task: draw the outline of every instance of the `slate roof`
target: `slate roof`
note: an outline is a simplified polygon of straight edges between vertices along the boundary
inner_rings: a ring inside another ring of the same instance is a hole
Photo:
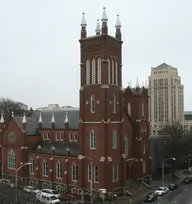
[[[70,152],[69,150],[69,156],[75,157],[79,155],[80,153],[80,145],[77,143],[72,142],[70,143],[71,142],[66,143],[62,143],[47,141],[43,141],[41,142],[37,145],[35,149],[31,149],[31,151],[29,148],[28,152],[36,152],[37,146],[40,145],[41,147],[42,148],[38,151],[41,151],[38,153],[43,154],[50,154],[51,152],[51,148],[54,147],[55,149],[54,155],[66,156],[68,155],[68,151],[67,153],[66,148],[69,148]]]
[[[72,129],[77,130],[79,129],[79,110],[77,109],[73,110],[70,110],[54,111],[55,125],[55,129],[65,129],[65,126],[64,121],[66,116],[66,112],[67,112],[68,122],[68,129]],[[34,111],[30,118],[28,119],[27,124],[27,135],[36,135],[37,130],[38,126],[38,122],[40,113],[40,111]],[[53,111],[42,111],[41,113],[42,121],[43,121],[42,125],[42,129],[51,129],[51,123],[50,123]]]

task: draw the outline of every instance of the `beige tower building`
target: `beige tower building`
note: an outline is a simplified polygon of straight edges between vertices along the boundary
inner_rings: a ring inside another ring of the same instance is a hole
[[[181,83],[181,78],[178,74],[177,68],[175,68],[165,63],[164,63],[156,67],[152,68],[151,69],[151,74],[149,77],[149,111],[150,125],[151,135],[156,135],[160,129],[161,129],[166,125],[171,125],[178,121],[178,122],[183,123],[184,119],[184,89],[182,84]]]

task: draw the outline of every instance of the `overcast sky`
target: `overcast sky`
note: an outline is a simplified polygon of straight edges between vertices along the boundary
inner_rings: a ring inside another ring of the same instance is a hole
[[[130,80],[135,86],[137,76],[141,84],[147,79],[150,72],[151,67],[155,67],[164,62],[178,68],[180,74],[184,85],[185,99],[185,110],[192,110],[190,102],[192,94],[191,84],[192,68],[192,0],[96,0],[98,1],[87,0],[0,0],[0,96],[9,98],[23,102],[32,107],[40,107],[52,103],[57,103],[61,105],[71,105],[77,107],[79,106],[79,63],[79,50],[80,24],[83,10],[86,16],[88,35],[92,35],[95,33],[96,19],[101,18],[103,6],[106,6],[106,10],[108,18],[108,27],[110,35],[114,35],[115,29],[116,14],[119,14],[122,25],[123,42],[123,85],[126,86]]]

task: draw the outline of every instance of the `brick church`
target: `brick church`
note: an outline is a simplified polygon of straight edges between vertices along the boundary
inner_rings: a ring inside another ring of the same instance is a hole
[[[150,172],[149,142],[148,101],[147,88],[140,87],[138,81],[135,88],[128,86],[125,90],[122,86],[122,45],[121,24],[118,15],[115,27],[116,29],[114,37],[108,34],[108,19],[104,7],[101,22],[101,26],[98,19],[94,36],[87,36],[87,25],[84,14],[81,23],[80,52],[80,101],[79,109],[69,107],[40,110],[34,111],[29,118],[25,115],[22,117],[16,117],[12,112],[12,118],[5,126],[2,112],[0,121],[1,133],[0,131],[1,153],[1,170],[3,177],[15,179],[15,170],[26,162],[31,162],[30,166],[25,166],[18,171],[19,181],[25,183],[43,188],[54,188],[61,192],[75,187],[81,189],[105,189],[110,192],[119,187],[125,186],[127,180],[149,176]]]

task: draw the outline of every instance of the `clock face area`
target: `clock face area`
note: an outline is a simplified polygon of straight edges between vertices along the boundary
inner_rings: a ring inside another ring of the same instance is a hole
[[[16,137],[14,132],[10,132],[8,135],[8,139],[10,143],[14,143],[15,141],[15,139]]]

